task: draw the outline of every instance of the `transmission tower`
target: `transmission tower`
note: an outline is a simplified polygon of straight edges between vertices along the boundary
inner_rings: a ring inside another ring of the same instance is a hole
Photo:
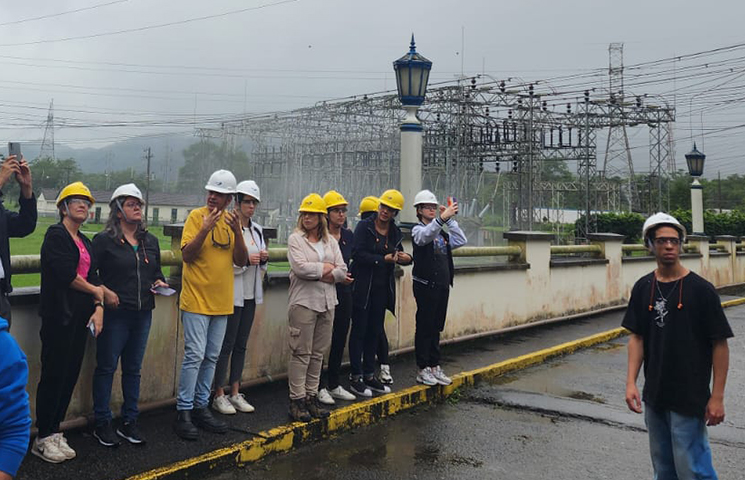
[[[604,160],[603,173],[606,179],[623,179],[624,186],[622,190],[629,210],[631,211],[638,207],[638,196],[636,190],[633,165],[624,115],[624,111],[623,48],[623,43],[610,43],[609,48],[609,96],[611,120],[608,132],[606,148]]]
[[[54,161],[56,159],[55,154],[54,127],[54,120],[53,99],[52,99],[49,107],[47,119],[45,123],[45,128],[44,135],[38,158],[50,158]]]

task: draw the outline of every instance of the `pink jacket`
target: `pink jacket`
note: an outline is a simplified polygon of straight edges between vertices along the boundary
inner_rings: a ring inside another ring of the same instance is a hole
[[[333,310],[337,304],[336,290],[335,285],[321,281],[324,263],[332,263],[335,267],[332,271],[332,275],[336,283],[343,281],[346,277],[347,269],[337,242],[330,236],[324,243],[324,258],[319,258],[318,252],[303,233],[296,231],[288,237],[288,256],[290,268],[289,306],[300,305],[317,312],[322,312]]]

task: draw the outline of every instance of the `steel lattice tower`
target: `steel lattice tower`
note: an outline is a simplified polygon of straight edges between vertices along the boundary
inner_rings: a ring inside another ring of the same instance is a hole
[[[624,104],[623,57],[623,43],[610,43],[609,48],[609,95],[611,120],[608,132],[603,168],[603,176],[607,179],[625,179],[624,193],[626,202],[630,211],[638,208],[639,202],[638,195],[636,191],[634,171],[624,115]]]
[[[41,158],[50,158],[54,161],[56,159],[55,154],[54,125],[54,116],[53,99],[52,99],[49,107],[47,119],[45,123],[45,130],[43,139],[38,157]]]

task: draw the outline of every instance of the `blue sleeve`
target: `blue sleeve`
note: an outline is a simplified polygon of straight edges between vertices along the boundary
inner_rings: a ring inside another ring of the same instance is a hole
[[[31,421],[28,396],[26,389],[28,377],[28,368],[25,355],[7,331],[2,331],[0,335],[0,351],[4,352],[0,360],[0,471],[15,476],[29,446]]]

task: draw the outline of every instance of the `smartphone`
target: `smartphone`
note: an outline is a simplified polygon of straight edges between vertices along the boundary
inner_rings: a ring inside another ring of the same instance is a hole
[[[11,155],[15,155],[18,162],[20,162],[22,158],[21,149],[21,144],[18,142],[9,142],[8,145],[8,151],[9,156]]]
[[[165,296],[170,296],[176,293],[176,290],[168,287],[158,286],[159,287],[152,288],[151,291],[155,294]]]
[[[457,199],[456,198],[452,196],[448,196],[447,199],[447,203],[448,207],[452,206],[455,203],[457,203]],[[457,215],[457,212],[456,213]]]

